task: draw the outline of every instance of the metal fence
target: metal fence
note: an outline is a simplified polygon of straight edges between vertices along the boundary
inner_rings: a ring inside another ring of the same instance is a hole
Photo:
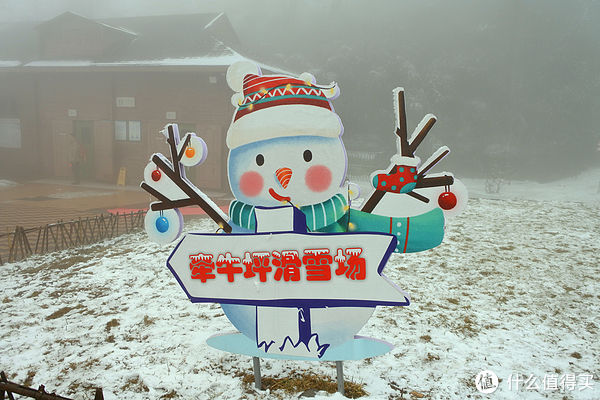
[[[64,221],[33,228],[24,228],[17,225],[14,232],[0,234],[0,264],[22,260],[33,254],[41,254],[86,245],[133,231],[143,226],[145,210],[130,213],[101,215],[70,221]]]
[[[27,386],[8,381],[3,370],[0,374],[0,400],[4,400],[6,395],[9,400],[14,400],[13,394],[17,394],[21,396],[42,400],[72,400],[54,393],[47,393],[44,385],[40,385],[37,390]],[[94,400],[103,400],[104,398],[102,388],[96,388],[95,393]]]

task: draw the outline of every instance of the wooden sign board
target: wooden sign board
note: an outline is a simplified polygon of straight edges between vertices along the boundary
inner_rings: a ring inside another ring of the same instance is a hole
[[[126,169],[125,167],[121,167],[119,171],[117,182],[117,186],[125,186],[126,180]]]

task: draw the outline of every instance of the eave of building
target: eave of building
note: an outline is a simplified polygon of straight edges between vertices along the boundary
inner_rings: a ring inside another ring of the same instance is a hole
[[[0,69],[5,70],[51,72],[68,71],[142,71],[189,70],[198,71],[200,68],[207,71],[214,70],[221,70],[238,61],[248,60],[257,64],[265,72],[289,75],[295,75],[294,73],[263,63],[251,59],[231,50],[231,54],[213,57],[207,56],[157,59],[143,60],[128,60],[108,62],[99,62],[91,60],[41,60],[31,61],[24,63],[14,60],[0,61]]]

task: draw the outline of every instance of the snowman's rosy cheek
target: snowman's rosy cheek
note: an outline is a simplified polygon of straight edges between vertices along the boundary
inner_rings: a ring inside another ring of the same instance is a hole
[[[309,168],[306,173],[305,178],[305,182],[308,188],[314,192],[321,192],[327,190],[330,186],[332,178],[331,170],[327,167],[323,165],[317,165]]]
[[[250,171],[246,172],[241,176],[239,184],[240,189],[243,194],[249,197],[254,197],[258,195],[262,191],[264,182],[262,176],[258,172]]]

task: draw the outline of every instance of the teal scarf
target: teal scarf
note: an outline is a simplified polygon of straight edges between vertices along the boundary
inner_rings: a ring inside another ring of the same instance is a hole
[[[341,194],[336,194],[331,198],[321,203],[299,207],[301,211],[305,214],[307,226],[310,231],[316,231],[334,223],[344,216],[347,211],[347,199]],[[229,215],[233,223],[241,227],[254,231],[255,229],[255,223],[254,206],[241,202],[237,200],[233,200],[230,204],[229,209]]]

